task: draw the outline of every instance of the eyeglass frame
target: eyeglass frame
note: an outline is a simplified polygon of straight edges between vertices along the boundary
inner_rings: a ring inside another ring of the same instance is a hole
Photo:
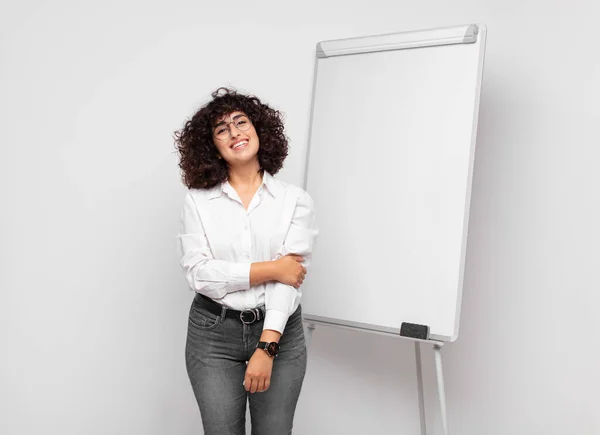
[[[220,140],[226,140],[232,137],[232,131],[229,125],[234,123],[235,128],[241,131],[248,131],[253,124],[251,120],[247,115],[241,113],[234,116],[234,120],[227,122],[219,122],[214,128],[213,135],[215,139]],[[235,121],[239,121],[238,117],[244,117],[248,120],[249,124],[247,129],[243,129],[237,126]],[[216,130],[222,126],[224,123],[228,133],[227,137],[221,138],[217,137]]]

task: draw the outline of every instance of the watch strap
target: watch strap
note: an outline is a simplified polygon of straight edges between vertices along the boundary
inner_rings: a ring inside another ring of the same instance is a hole
[[[279,351],[279,344],[276,342],[267,342],[259,341],[257,345],[257,348],[263,349],[268,355],[272,357],[276,357],[278,355]]]

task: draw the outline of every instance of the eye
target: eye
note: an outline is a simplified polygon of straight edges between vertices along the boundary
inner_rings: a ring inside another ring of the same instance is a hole
[[[216,130],[216,134],[219,135],[225,132],[226,129],[223,127],[221,127]]]

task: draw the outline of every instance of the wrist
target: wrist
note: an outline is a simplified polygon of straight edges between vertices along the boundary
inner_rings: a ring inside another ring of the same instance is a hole
[[[262,341],[257,344],[257,351],[263,350],[267,357],[272,358],[276,357],[279,353],[279,344],[275,342],[262,342]]]
[[[260,337],[260,341],[265,342],[279,342],[280,339],[282,334],[279,332],[274,330],[266,329],[264,330],[263,330]]]
[[[250,268],[250,285],[252,286],[264,283],[270,281],[275,281],[279,279],[279,271],[278,262],[276,265],[276,261],[265,261],[259,262],[251,263]]]
[[[279,281],[281,277],[280,275],[279,260],[279,259],[268,262],[268,264],[270,281]]]

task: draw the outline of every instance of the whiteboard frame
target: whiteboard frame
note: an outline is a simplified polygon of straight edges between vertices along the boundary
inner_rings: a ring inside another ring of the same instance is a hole
[[[326,41],[322,41],[317,44],[316,49],[308,133],[308,137],[303,188],[307,190],[311,146],[318,73],[319,60],[328,57],[358,54],[393,50],[397,50],[459,44],[473,44],[479,42],[478,65],[470,148],[462,237],[456,307],[455,325],[453,335],[449,336],[433,334],[429,336],[429,341],[452,342],[458,338],[461,311],[470,211],[471,195],[480,99],[486,41],[487,29],[484,24],[478,23],[458,26],[428,29]],[[312,315],[303,311],[303,318],[305,322],[334,326],[369,332],[380,333],[402,338],[412,338],[399,335],[401,329]]]

